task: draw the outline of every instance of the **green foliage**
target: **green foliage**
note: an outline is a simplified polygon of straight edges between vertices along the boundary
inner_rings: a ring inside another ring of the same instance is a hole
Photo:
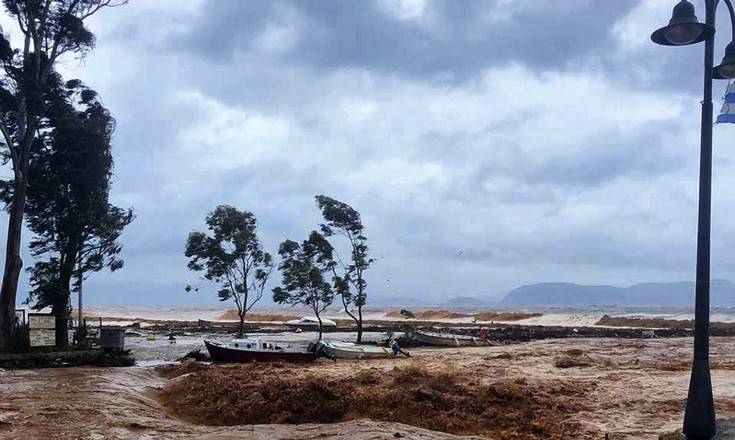
[[[242,332],[245,314],[262,298],[265,286],[273,267],[272,255],[264,251],[257,235],[257,221],[252,213],[238,210],[232,206],[220,205],[205,218],[210,234],[199,232],[190,233],[187,240],[185,254],[189,259],[188,266],[191,271],[203,272],[204,278],[220,285],[220,289],[217,294],[221,302],[233,299],[236,304],[241,323],[240,332]],[[192,287],[188,285],[186,291],[191,291]]]
[[[111,7],[125,4],[128,0],[3,0],[6,12],[19,22],[22,32],[36,35],[38,48],[49,54],[69,52],[83,54],[92,49],[95,43],[95,35],[84,26],[84,20],[103,7]]]
[[[25,128],[30,128],[39,123],[38,118],[43,116],[44,110],[42,97],[47,90],[49,77],[58,58],[69,53],[83,56],[95,47],[95,36],[84,24],[84,20],[102,8],[125,4],[128,0],[3,0],[4,9],[18,25],[22,34],[26,36],[22,48],[13,49],[11,43],[4,37],[0,37],[0,61],[5,69],[6,76],[3,84],[5,91],[15,96],[14,102],[7,102],[0,108],[2,112],[16,113],[13,118],[17,124],[8,134],[14,133],[20,136],[12,144],[25,142]],[[10,114],[3,118],[7,122]]]
[[[361,342],[362,330],[362,308],[367,302],[367,282],[364,277],[364,273],[374,261],[368,254],[367,240],[364,234],[364,227],[359,213],[348,204],[323,195],[316,195],[315,199],[318,206],[326,223],[320,225],[323,234],[327,237],[338,235],[346,237],[349,243],[351,252],[351,262],[344,267],[344,275],[339,275],[333,269],[333,279],[336,292],[341,298],[345,312],[356,321],[358,328],[358,342]],[[354,315],[348,308],[352,304],[358,307],[358,316]],[[352,294],[352,288],[355,288],[355,295]]]
[[[273,289],[273,301],[280,304],[303,305],[311,308],[319,320],[319,337],[321,338],[322,329],[320,315],[334,300],[335,291],[324,275],[332,272],[336,264],[333,257],[333,248],[322,234],[312,231],[308,238],[300,244],[291,240],[284,241],[279,248],[279,253],[281,261],[278,267],[282,275],[282,286]]]
[[[31,254],[39,260],[29,269],[31,288],[29,301],[36,301],[36,308],[68,303],[72,274],[77,276],[74,288],[79,288],[85,273],[100,271],[105,268],[115,271],[124,265],[119,256],[122,246],[117,242],[123,230],[135,218],[131,210],[125,210],[109,203],[113,164],[111,149],[111,137],[115,126],[113,118],[96,97],[97,93],[77,81],[71,81],[64,85],[59,75],[54,73],[51,77],[52,87],[45,97],[47,116],[42,124],[43,136],[37,141],[43,144],[34,150],[28,173],[34,184],[29,186],[28,197],[25,208],[28,227],[35,234],[30,243]],[[81,96],[93,97],[85,100]]]
[[[364,227],[359,213],[347,204],[323,195],[317,195],[315,199],[318,206],[326,223],[320,225],[323,234],[327,237],[341,235],[348,239],[351,251],[351,263],[345,267],[346,272],[344,278],[357,292],[353,302],[359,307],[366,303],[367,293],[366,294],[367,283],[364,277],[364,273],[375,260],[368,257],[367,239],[364,234]],[[345,293],[348,304],[353,299],[347,285]],[[343,292],[346,286],[341,286]]]

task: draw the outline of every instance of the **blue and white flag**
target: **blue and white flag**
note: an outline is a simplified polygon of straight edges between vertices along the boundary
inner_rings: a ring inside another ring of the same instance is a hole
[[[735,123],[735,82],[728,83],[726,94],[724,100],[723,106],[720,113],[717,118],[716,123]]]

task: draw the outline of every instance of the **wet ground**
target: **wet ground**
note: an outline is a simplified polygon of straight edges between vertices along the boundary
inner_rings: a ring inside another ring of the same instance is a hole
[[[167,381],[157,375],[150,366],[112,369],[82,368],[4,371],[0,373],[0,439],[87,439],[91,440],[112,439],[296,439],[337,438],[372,439],[400,436],[413,439],[447,439],[456,437],[399,424],[358,420],[335,424],[269,425],[226,427],[215,427],[192,424],[170,417],[156,398]]]
[[[652,340],[574,339],[546,341],[490,347],[413,350],[411,359],[330,362],[320,360],[311,365],[288,370],[290,378],[349,379],[363,370],[385,372],[386,377],[414,369],[421,369],[434,375],[451,374],[461,386],[496,387],[521,381],[523,389],[539,390],[539,398],[555,399],[554,384],[562,384],[564,411],[571,410],[564,423],[577,430],[564,438],[619,439],[656,439],[659,433],[674,431],[680,424],[688,381],[691,340],[683,338]],[[49,438],[72,439],[134,438],[143,439],[176,438],[272,438],[276,439],[349,438],[395,438],[396,433],[412,439],[455,438],[449,434],[413,428],[386,414],[375,413],[378,421],[366,420],[361,412],[335,413],[339,423],[208,426],[206,419],[193,424],[185,409],[162,397],[171,386],[196,376],[199,381],[217,379],[204,390],[215,394],[230,387],[229,382],[253,373],[252,366],[204,366],[206,372],[165,380],[151,366],[123,368],[80,368],[0,371],[0,438]],[[712,374],[718,418],[735,418],[735,338],[712,338]],[[139,353],[150,355],[149,360],[178,356],[201,342],[200,337],[178,338],[174,349],[165,339],[152,342],[142,338],[125,341]],[[489,435],[486,428],[478,427],[476,432],[461,432],[466,435]],[[361,392],[370,391],[369,382],[356,385]],[[224,422],[247,423],[246,416]],[[210,401],[201,389],[203,403]],[[507,438],[541,438],[532,434],[528,436]],[[492,414],[492,408],[478,408],[483,411]],[[413,425],[421,424],[421,420],[412,420]]]

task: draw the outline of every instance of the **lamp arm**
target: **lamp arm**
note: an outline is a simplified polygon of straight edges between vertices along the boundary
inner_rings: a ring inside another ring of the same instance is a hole
[[[731,27],[732,31],[733,41],[735,41],[735,8],[733,5],[732,0],[724,0],[725,3],[728,9],[731,22]]]
[[[727,6],[731,23],[732,36],[732,40],[735,41],[735,7],[732,0],[722,0]],[[707,9],[712,11],[713,21],[716,14],[717,7],[719,4],[720,0],[707,0],[706,3]],[[714,23],[708,23],[710,24],[714,26]]]

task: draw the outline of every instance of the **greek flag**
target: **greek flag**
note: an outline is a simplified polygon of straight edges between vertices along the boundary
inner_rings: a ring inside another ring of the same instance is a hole
[[[716,123],[735,123],[735,82],[730,82],[728,86],[724,100],[723,106],[720,113],[717,118]]]

